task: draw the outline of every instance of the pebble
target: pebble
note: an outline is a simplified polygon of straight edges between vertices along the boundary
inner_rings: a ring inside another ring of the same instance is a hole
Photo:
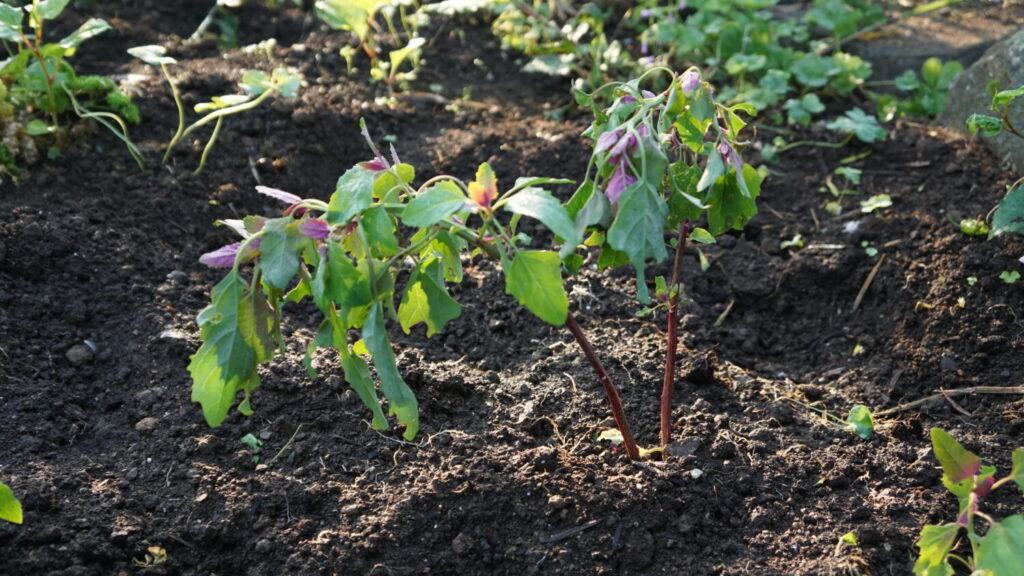
[[[183,271],[179,270],[174,270],[166,275],[166,279],[174,281],[178,280],[182,280],[187,278],[187,274]]]
[[[465,554],[471,550],[473,546],[472,538],[464,532],[462,532],[453,540],[451,545],[453,552],[460,555]]]
[[[560,510],[566,508],[569,504],[568,499],[563,496],[556,494],[549,496],[547,502],[548,506],[555,510]]]
[[[687,437],[671,443],[667,446],[666,450],[669,456],[676,458],[685,458],[691,456],[699,449],[701,442],[698,438],[692,437]]]
[[[273,547],[273,543],[267,539],[261,539],[256,543],[255,548],[255,552],[262,554],[266,554],[272,551]]]
[[[89,362],[94,358],[94,353],[92,349],[86,345],[78,344],[69,348],[65,354],[66,359],[74,366],[79,366]]]
[[[142,419],[135,424],[135,429],[139,432],[150,432],[156,428],[159,422],[157,418],[153,417],[147,417]]]
[[[954,372],[959,369],[959,365],[956,360],[952,358],[947,356],[943,356],[940,361],[940,368],[944,371],[950,372]]]

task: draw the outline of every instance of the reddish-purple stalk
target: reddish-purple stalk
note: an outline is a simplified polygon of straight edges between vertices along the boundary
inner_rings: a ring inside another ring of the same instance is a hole
[[[684,220],[680,225],[679,234],[674,261],[671,284],[669,285],[670,295],[668,302],[668,325],[663,386],[660,403],[660,434],[661,448],[665,448],[671,443],[672,409],[672,392],[674,386],[678,340],[679,299],[682,291],[681,280],[682,270],[686,241],[689,229],[688,222]]]
[[[629,458],[633,460],[640,460],[640,453],[632,434],[617,389],[596,354],[593,347],[572,314],[568,313],[565,324],[573,335],[598,377],[605,391],[617,427],[622,435],[623,445]]]

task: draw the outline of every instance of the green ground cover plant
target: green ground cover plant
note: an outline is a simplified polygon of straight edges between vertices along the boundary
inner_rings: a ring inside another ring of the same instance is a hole
[[[0,63],[0,117],[7,125],[0,151],[0,176],[16,177],[19,163],[32,163],[40,157],[39,146],[46,146],[48,156],[56,156],[69,138],[69,127],[63,119],[69,113],[96,121],[121,139],[139,166],[143,166],[142,155],[128,137],[128,123],[139,123],[139,111],[128,97],[120,91],[112,80],[102,76],[77,74],[67,59],[74,55],[82,43],[110,29],[106,21],[96,18],[88,20],[72,33],[57,42],[49,42],[43,33],[47,23],[59,17],[71,0],[35,0],[22,7],[0,4],[0,39],[9,58]]]
[[[389,416],[395,416],[409,440],[417,435],[419,420],[416,398],[400,374],[386,327],[390,320],[407,332],[422,323],[430,337],[463,312],[461,305],[448,294],[447,283],[462,281],[462,255],[479,254],[497,260],[505,274],[505,291],[543,321],[570,330],[601,381],[625,449],[631,460],[645,456],[633,437],[617,389],[570,309],[564,278],[578,272],[589,254],[601,268],[631,265],[635,268],[637,299],[651,310],[665,310],[668,326],[661,410],[660,450],[671,442],[671,395],[674,384],[683,263],[687,242],[708,243],[729,230],[739,230],[756,212],[761,176],[742,160],[744,119],[751,106],[719,104],[695,67],[679,75],[661,68],[628,82],[610,84],[593,93],[576,92],[577,101],[593,111],[594,121],[585,133],[595,142],[591,161],[573,196],[562,204],[546,187],[572,182],[563,178],[522,177],[503,189],[490,165],[482,163],[471,182],[443,174],[415,186],[416,169],[400,160],[392,147],[389,160],[376,146],[363,126],[363,135],[375,156],[342,174],[328,203],[261,186],[257,190],[288,205],[280,217],[222,221],[242,239],[203,256],[201,262],[230,270],[212,291],[212,302],[197,318],[204,344],[192,358],[193,394],[210,426],[220,425],[243,392],[238,411],[251,415],[251,393],[259,384],[258,365],[270,360],[283,346],[281,323],[284,305],[310,297],[325,317],[305,359],[311,375],[313,353],[320,347],[337,349],[346,380],[373,413],[373,428],[389,427],[369,366],[374,365]],[[551,231],[560,249],[537,249],[517,227],[523,217],[534,219]],[[652,296],[644,265],[667,259],[674,252],[672,278],[655,278]],[[669,86],[658,94],[642,88],[657,73]]]

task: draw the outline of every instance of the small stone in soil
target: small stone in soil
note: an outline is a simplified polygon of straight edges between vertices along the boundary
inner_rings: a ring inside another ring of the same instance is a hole
[[[135,425],[135,429],[139,432],[150,432],[156,428],[159,422],[157,418],[153,417],[146,417],[139,421]]]
[[[79,366],[91,361],[94,356],[94,352],[87,346],[80,344],[70,347],[65,354],[66,359],[74,366]]]
[[[460,555],[468,553],[472,549],[473,545],[472,537],[464,532],[462,532],[454,538],[451,545],[453,552]]]
[[[952,358],[947,356],[943,356],[940,361],[940,367],[943,371],[950,372],[954,372],[958,370],[959,366],[958,362]]]

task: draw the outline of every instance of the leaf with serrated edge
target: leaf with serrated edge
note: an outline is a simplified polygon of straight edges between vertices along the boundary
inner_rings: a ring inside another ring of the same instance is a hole
[[[370,206],[373,196],[373,184],[376,173],[360,166],[354,166],[344,173],[337,182],[335,192],[331,197],[325,217],[330,224],[335,225],[347,223],[350,219]]]
[[[421,322],[426,323],[428,337],[441,331],[447,323],[461,314],[461,305],[448,294],[441,279],[441,267],[437,258],[421,262],[408,281],[398,312],[401,327],[406,334],[410,333],[412,327]]]
[[[955,573],[946,559],[956,539],[960,526],[956,524],[948,524],[943,526],[928,525],[924,527],[917,544],[920,554],[913,568],[915,576],[950,576]]]
[[[225,418],[235,400],[237,390],[250,390],[260,384],[256,369],[256,354],[245,339],[239,325],[239,307],[246,285],[236,272],[232,271],[213,289],[210,305],[202,311],[197,319],[200,328],[203,345],[192,357],[188,368],[193,380],[191,400],[201,404],[206,421],[212,427],[218,426]]]

